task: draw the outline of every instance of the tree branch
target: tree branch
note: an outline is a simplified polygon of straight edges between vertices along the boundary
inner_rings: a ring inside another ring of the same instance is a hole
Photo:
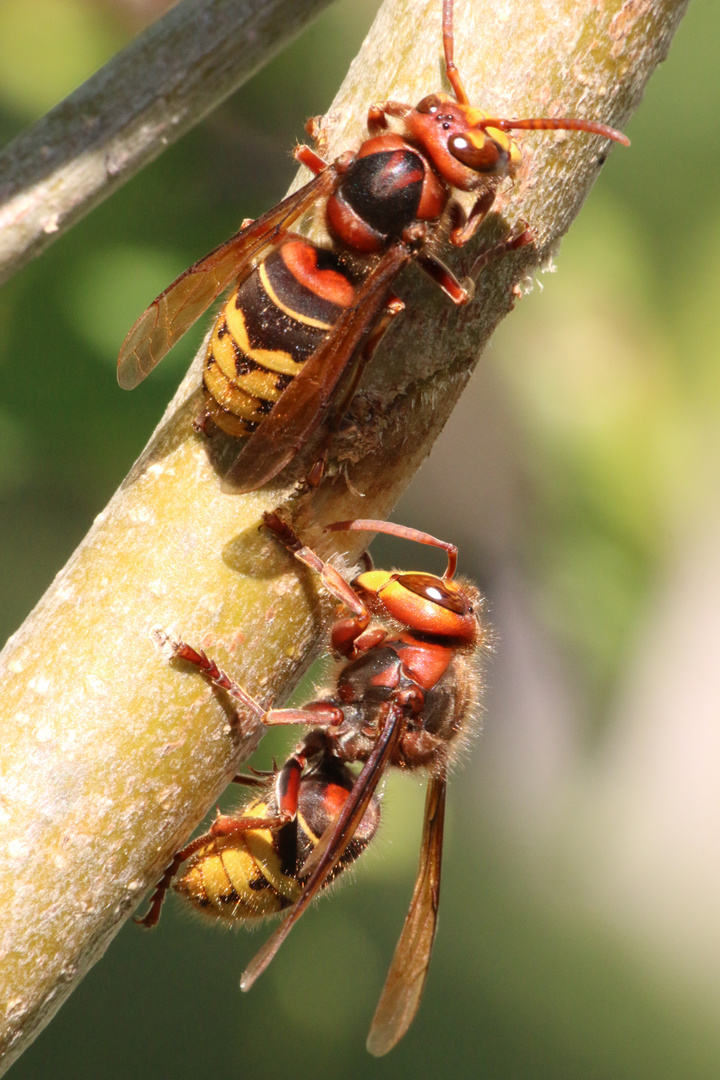
[[[358,555],[360,536],[320,533],[326,522],[356,516],[385,517],[439,433],[490,334],[519,293],[519,284],[548,254],[577,212],[597,172],[605,144],[587,136],[535,134],[522,138],[526,164],[514,187],[504,192],[484,240],[525,218],[539,240],[485,271],[477,299],[462,312],[455,311],[412,269],[399,285],[409,308],[370,367],[336,452],[341,467],[312,494],[298,497],[289,482],[243,497],[223,495],[205,442],[190,427],[199,400],[199,356],[142,457],[65,569],[2,654],[3,692],[0,704],[4,735],[0,743],[1,894],[6,904],[0,935],[0,996],[6,1018],[2,1041],[7,1066],[50,1018],[212,803],[263,732],[246,717],[240,730],[230,729],[228,707],[197,675],[169,662],[150,633],[155,626],[203,646],[263,701],[281,700],[307,663],[324,624],[316,582],[257,530],[263,511],[284,503],[302,537],[326,556],[339,543],[352,561]],[[622,125],[662,57],[686,4],[677,0],[582,0],[539,0],[519,5],[490,0],[457,0],[456,56],[472,100],[497,115],[578,114]],[[384,6],[329,116],[330,153],[359,143],[369,102],[388,97],[413,102],[442,85],[439,0],[391,0]]]
[[[0,155],[0,284],[11,276],[210,112],[285,46],[327,5],[327,0],[197,0],[182,0],[63,102],[6,147]]]

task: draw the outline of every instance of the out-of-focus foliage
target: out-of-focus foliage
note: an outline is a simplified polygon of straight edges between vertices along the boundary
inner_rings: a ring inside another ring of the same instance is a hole
[[[107,60],[117,47],[117,37],[112,24],[96,6],[81,0],[6,0],[0,7],[0,94],[4,106],[24,120],[30,120],[42,114],[73,90]]]
[[[99,1080],[141,1075],[365,1076],[404,1075],[570,1080],[717,1077],[720,1067],[717,1011],[720,1004],[720,615],[720,362],[717,331],[720,251],[717,18],[714,4],[695,2],[629,131],[634,146],[612,154],[594,193],[557,257],[557,274],[543,276],[503,327],[438,449],[395,516],[460,543],[462,570],[481,580],[499,638],[490,672],[486,730],[452,788],[440,932],[425,1002],[413,1031],[387,1061],[374,1062],[362,1050],[365,1033],[409,896],[419,835],[423,793],[410,782],[389,784],[384,832],[350,884],[305,917],[264,979],[246,998],[237,978],[260,938],[215,934],[170,905],[155,935],[128,926],[14,1071],[16,1077],[87,1075]],[[112,368],[121,336],[148,301],[184,267],[283,194],[293,170],[288,152],[306,117],[325,107],[372,14],[372,3],[345,0],[241,93],[0,291],[0,618],[10,634],[44,590],[138,454],[196,344],[202,327],[132,396],[117,389]],[[5,0],[0,6],[0,136],[8,138],[118,49],[142,6],[107,0]],[[420,565],[425,556],[385,543],[376,558]],[[260,761],[283,751],[266,739]]]

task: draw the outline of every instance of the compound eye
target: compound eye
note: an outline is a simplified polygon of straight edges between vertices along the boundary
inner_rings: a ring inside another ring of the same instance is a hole
[[[399,574],[396,579],[397,583],[420,598],[431,602],[450,612],[461,615],[466,615],[469,610],[467,602],[464,596],[454,588],[449,587],[447,583],[435,576],[419,573]]]
[[[428,95],[419,102],[415,107],[417,112],[425,114],[432,114],[437,112],[441,107],[442,103],[437,95]]]
[[[448,148],[451,154],[464,165],[476,172],[489,173],[496,173],[506,170],[509,162],[509,153],[491,138],[486,136],[482,136],[482,142],[477,142],[462,134],[454,134],[448,141]]]
[[[467,592],[453,581],[420,572],[412,573],[389,574],[385,583],[380,585],[376,595],[385,612],[402,623],[412,632],[469,643],[477,640],[478,622],[474,614],[472,602]]]

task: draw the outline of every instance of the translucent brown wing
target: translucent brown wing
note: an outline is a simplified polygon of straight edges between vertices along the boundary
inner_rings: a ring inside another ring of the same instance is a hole
[[[315,864],[300,896],[284,920],[259,951],[243,973],[240,984],[242,990],[247,991],[268,966],[291,929],[319,891],[355,833],[403,731],[401,706],[391,701],[385,704],[386,717],[372,751],[358,777],[337,819],[321,839],[323,854]]]
[[[426,799],[424,826],[418,874],[410,906],[372,1023],[366,1046],[372,1055],[381,1056],[388,1052],[406,1032],[415,1017],[423,992],[436,929],[440,888],[441,866],[446,789],[446,775],[430,779]]]
[[[413,258],[410,249],[399,240],[388,249],[360,287],[353,305],[344,312],[325,341],[307,360],[301,370],[281,396],[268,416],[248,439],[224,479],[223,488],[238,493],[255,490],[273,479],[298,453],[325,418],[345,375],[354,363],[361,363],[360,346],[375,325],[386,300],[391,285],[399,272]]]
[[[226,287],[238,276],[244,264],[258,259],[267,248],[277,243],[283,231],[318,200],[326,196],[335,184],[337,170],[330,164],[322,173],[191,266],[158,296],[134,324],[124,341],[119,354],[117,376],[120,387],[131,390],[140,383]]]

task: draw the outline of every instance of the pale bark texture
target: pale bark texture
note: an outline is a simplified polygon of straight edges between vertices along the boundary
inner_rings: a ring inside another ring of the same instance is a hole
[[[6,1064],[40,1030],[203,816],[263,731],[244,717],[241,732],[231,729],[228,705],[195,673],[169,661],[151,634],[155,626],[205,648],[264,702],[283,700],[320,640],[329,604],[319,604],[317,583],[258,530],[263,510],[281,506],[306,541],[326,556],[334,547],[356,558],[362,537],[320,534],[324,523],[353,516],[385,516],[433,444],[493,329],[521,293],[521,283],[544,261],[579,209],[597,173],[608,143],[590,135],[536,133],[519,136],[526,161],[514,187],[506,185],[495,209],[502,217],[485,228],[476,251],[524,218],[535,232],[537,244],[514,254],[484,272],[475,301],[459,313],[412,267],[397,286],[408,307],[371,365],[335,453],[334,469],[316,492],[298,497],[290,480],[245,497],[223,494],[205,442],[190,426],[199,401],[197,361],[142,458],[80,548],[3,653],[2,736],[0,743],[0,897],[0,996]],[[675,0],[456,0],[456,57],[472,100],[494,116],[576,115],[622,126],[641,97],[645,82],[666,51],[686,4]],[[360,143],[368,104],[386,98],[413,102],[443,87],[439,0],[390,0],[381,12],[329,115],[330,155]]]

